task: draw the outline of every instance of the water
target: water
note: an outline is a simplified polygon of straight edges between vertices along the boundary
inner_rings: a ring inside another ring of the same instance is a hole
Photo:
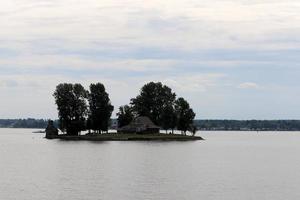
[[[26,200],[64,200],[68,199],[77,200],[138,200],[142,199],[157,200],[161,199],[166,200],[196,200],[201,199],[210,200],[258,200],[265,200],[300,199],[300,138],[300,132],[269,133],[243,132],[205,132],[200,134],[207,140],[203,141],[181,142],[104,142],[43,140],[43,134],[32,134],[33,130],[15,129],[0,129],[0,199],[11,200],[19,199]]]

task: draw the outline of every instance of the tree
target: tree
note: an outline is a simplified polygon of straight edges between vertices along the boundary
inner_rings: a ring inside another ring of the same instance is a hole
[[[155,83],[154,82],[150,82],[142,87],[142,88],[139,95],[135,98],[131,99],[131,103],[133,110],[137,115],[150,117],[149,118],[157,125],[162,125],[162,121],[163,116],[162,115],[162,111],[167,107],[174,104],[174,102],[176,98],[176,94],[172,92],[172,90],[168,87],[159,82]]]
[[[88,130],[88,134],[91,134],[92,124],[91,116],[90,115],[87,117],[86,124],[86,130]]]
[[[117,113],[118,119],[118,126],[119,128],[127,125],[134,119],[134,115],[131,107],[127,105],[123,106],[122,105],[119,109],[119,112]]]
[[[97,84],[91,84],[90,87],[89,99],[90,115],[92,127],[92,129],[99,133],[103,131],[108,131],[108,128],[110,121],[111,116],[114,108],[111,104],[109,96],[105,89],[104,85],[100,83],[95,83]]]
[[[163,129],[166,130],[166,134],[169,129],[173,130],[172,131],[173,134],[176,127],[177,123],[177,117],[174,106],[172,105],[167,105],[162,111],[162,119],[161,124]]]
[[[193,123],[193,125],[190,125],[189,130],[192,134],[192,136],[195,136],[198,130],[197,125],[196,127]]]
[[[178,98],[175,103],[175,109],[177,114],[178,120],[177,125],[177,129],[182,131],[185,135],[186,133],[186,132],[193,123],[194,117],[195,119],[195,114],[193,110],[190,107],[189,103],[183,98]]]
[[[72,84],[64,83],[58,85],[53,95],[55,97],[55,101],[59,112],[59,125],[61,130],[69,135],[78,135],[84,128],[85,119],[87,114],[87,106],[86,102],[87,92],[81,84]]]

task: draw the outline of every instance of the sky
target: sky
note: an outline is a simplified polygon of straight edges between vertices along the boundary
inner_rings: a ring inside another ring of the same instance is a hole
[[[139,93],[140,88],[149,81],[159,81],[171,87],[178,96],[187,99],[197,115],[197,119],[300,119],[300,0],[294,0],[179,0],[153,0],[149,1],[135,0],[7,0],[0,3],[0,118],[57,118],[57,112],[52,95],[57,84],[66,82],[83,84],[87,89],[90,83],[102,82],[106,87],[116,111],[119,106],[126,104]]]

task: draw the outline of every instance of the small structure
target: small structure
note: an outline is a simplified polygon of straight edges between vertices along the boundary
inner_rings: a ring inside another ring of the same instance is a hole
[[[129,133],[146,134],[158,134],[160,131],[160,127],[155,125],[148,117],[144,116],[140,116],[136,118],[130,123],[130,124],[120,128],[118,130],[119,133]]]
[[[56,138],[54,137],[58,136],[58,129],[54,126],[54,122],[51,120],[49,120],[48,123],[46,130],[45,129],[46,134],[46,138],[50,139],[52,138]]]

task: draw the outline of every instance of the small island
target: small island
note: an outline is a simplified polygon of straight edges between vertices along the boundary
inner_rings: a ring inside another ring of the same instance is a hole
[[[63,134],[59,134],[59,130],[55,127],[53,121],[50,120],[45,131],[47,139],[78,140],[103,141],[185,141],[204,140],[199,136],[195,136],[197,130],[193,123],[195,117],[195,113],[190,107],[188,102],[182,97],[176,99],[176,94],[168,87],[159,82],[158,83],[150,82],[141,89],[140,94],[135,98],[131,99],[130,105],[121,106],[117,114],[118,118],[114,132],[109,132],[108,128],[111,122],[111,116],[114,108],[111,104],[108,93],[106,93],[104,85],[100,83],[90,85],[90,91],[85,90],[81,84],[70,84],[66,83],[58,85],[54,94],[58,110],[59,118],[59,128]],[[179,130],[182,134],[175,134],[174,130]],[[160,131],[165,129],[165,134]],[[87,134],[80,134],[84,131]],[[188,136],[187,132],[191,133]]]
[[[55,128],[52,121],[49,121],[48,127],[46,129],[46,138],[49,139],[75,140],[103,141],[152,141],[150,140],[157,141],[186,141],[203,140],[203,138],[199,136],[193,136],[178,134],[165,134],[159,133],[160,129],[158,126],[154,125],[148,117],[138,117],[133,120],[130,124],[122,128],[118,129],[118,132],[114,132],[101,134],[95,134],[91,133],[83,135],[76,135],[58,134],[58,129]]]
[[[88,135],[70,136],[65,134],[54,136],[48,137],[48,139],[52,139],[71,140],[77,140],[98,141],[188,141],[203,140],[203,138],[199,136],[191,136],[175,134],[170,135],[162,134],[149,134],[145,135],[133,134],[127,134],[111,133],[107,133],[109,134],[93,135]]]

